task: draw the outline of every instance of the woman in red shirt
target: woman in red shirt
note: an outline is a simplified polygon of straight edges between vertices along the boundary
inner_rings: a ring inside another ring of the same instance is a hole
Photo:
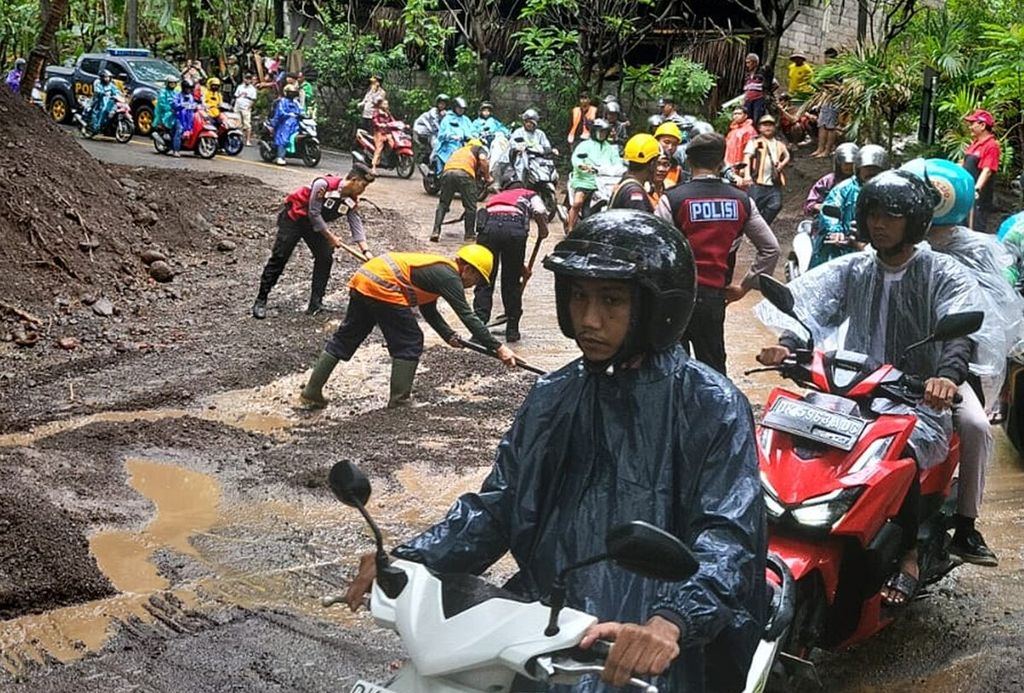
[[[972,226],[974,230],[987,233],[988,218],[993,206],[994,188],[994,175],[998,170],[1001,151],[998,141],[993,135],[994,117],[987,111],[979,109],[964,118],[967,123],[972,136],[972,142],[965,150],[962,165],[974,178],[976,198]]]

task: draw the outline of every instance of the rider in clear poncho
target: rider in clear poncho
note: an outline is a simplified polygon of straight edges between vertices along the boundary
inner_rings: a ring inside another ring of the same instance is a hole
[[[977,283],[959,262],[919,244],[931,223],[936,197],[934,190],[908,171],[886,171],[865,185],[858,200],[857,223],[876,252],[860,252],[841,257],[806,273],[789,284],[795,300],[795,311],[811,330],[816,347],[827,349],[843,348],[865,354],[878,363],[890,363],[925,380],[925,399],[913,410],[918,420],[908,442],[919,467],[926,469],[942,462],[948,454],[953,422],[950,407],[958,387],[968,379],[970,358],[975,348],[974,336],[928,344],[907,352],[909,346],[932,335],[940,319],[949,314],[984,310]],[[916,590],[918,572],[916,551],[919,493],[916,477],[897,520],[903,528],[905,554],[899,571],[887,583],[882,597],[892,606],[907,604]],[[773,366],[802,342],[803,330],[765,301],[754,310],[766,325],[784,330],[779,346],[763,350],[758,360]],[[906,407],[882,401],[877,411],[898,412]]]
[[[624,521],[642,519],[672,532],[690,546],[701,567],[687,581],[672,583],[642,578],[605,561],[569,574],[567,604],[598,617],[600,622],[588,633],[616,641],[611,657],[623,657],[644,637],[652,637],[650,654],[669,645],[676,653],[661,666],[638,664],[637,675],[664,673],[653,681],[662,692],[742,691],[754,649],[761,634],[767,605],[765,577],[765,516],[749,402],[726,378],[687,356],[679,342],[694,305],[696,271],[688,243],[672,226],[648,213],[615,209],[582,221],[544,262],[555,274],[556,307],[561,330],[578,344],[584,356],[539,379],[499,445],[493,469],[479,492],[461,495],[442,521],[394,551],[395,555],[442,572],[481,573],[510,551],[520,570],[506,588],[533,600],[546,596],[559,570],[605,552],[606,531]],[[363,561],[347,600],[355,606],[372,578],[373,558]],[[576,685],[574,693],[602,693],[619,689],[592,677]],[[622,624],[634,624],[629,634],[619,630]],[[550,691],[570,691],[566,686],[551,686]]]

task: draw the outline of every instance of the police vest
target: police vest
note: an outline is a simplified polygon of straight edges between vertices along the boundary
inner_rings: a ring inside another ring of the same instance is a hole
[[[437,264],[443,264],[452,268],[453,272],[459,273],[455,262],[443,256],[420,253],[388,253],[371,259],[358,269],[347,285],[367,297],[391,304],[410,307],[436,302],[439,295],[419,288],[412,283],[411,274],[414,269]]]
[[[287,216],[294,221],[307,216],[311,194],[311,186],[305,186],[290,193],[285,199],[285,204],[289,207]],[[347,207],[338,196],[324,199],[321,214],[325,222],[332,222],[348,211]],[[328,175],[321,178],[327,182],[326,192],[334,192],[343,186],[345,179],[341,177]]]
[[[668,200],[674,223],[687,239],[693,252],[697,271],[698,285],[722,290],[725,286],[729,270],[729,258],[733,244],[742,234],[751,213],[750,199],[747,194],[718,179],[700,178],[664,191],[664,195]]]

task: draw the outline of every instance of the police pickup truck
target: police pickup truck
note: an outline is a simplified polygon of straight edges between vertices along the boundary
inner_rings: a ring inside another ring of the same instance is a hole
[[[130,105],[135,123],[136,133],[145,136],[152,131],[154,110],[159,89],[167,75],[179,75],[179,69],[164,60],[152,57],[149,51],[144,49],[110,48],[104,53],[89,53],[81,55],[74,67],[47,67],[43,88],[45,108],[55,122],[71,123],[73,113],[81,108],[80,99],[91,98],[94,83],[102,69],[109,70]]]

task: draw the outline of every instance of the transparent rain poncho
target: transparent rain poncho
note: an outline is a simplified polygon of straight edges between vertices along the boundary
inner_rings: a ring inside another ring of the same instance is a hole
[[[948,314],[984,310],[977,283],[966,269],[951,258],[920,245],[911,259],[895,273],[885,268],[872,250],[842,257],[811,270],[788,285],[794,296],[796,313],[812,332],[815,347],[824,350],[842,348],[868,355],[877,361],[894,364],[902,370],[926,378],[936,375],[941,367],[942,344],[926,344],[905,355],[907,347],[931,334],[940,319]],[[921,404],[916,409],[918,423],[911,437],[910,444],[920,467],[928,468],[946,458],[952,427],[951,412],[940,412]],[[765,300],[755,307],[755,314],[764,324],[778,333],[789,331],[805,340],[807,332]],[[981,330],[969,339],[995,340],[989,333],[998,328],[984,323]],[[882,305],[883,293],[888,293],[888,300]],[[887,275],[890,279],[889,288],[885,287]]]
[[[981,288],[980,298],[984,306],[985,320],[981,330],[971,337],[977,346],[970,370],[979,377],[988,407],[997,402],[1005,378],[1007,358],[1020,356],[1024,349],[1024,300],[1006,278],[1006,270],[1013,265],[1014,259],[993,236],[976,232],[960,225],[948,228],[933,229],[926,240],[934,251],[952,257],[965,267]]]
[[[669,611],[682,627],[681,652],[666,675],[654,680],[662,692],[741,691],[753,651],[760,637],[767,604],[765,580],[765,518],[749,402],[730,383],[676,346],[648,357],[640,368],[593,372],[580,359],[538,380],[499,446],[495,465],[479,492],[461,496],[441,522],[394,551],[396,556],[423,563],[439,572],[480,573],[510,551],[520,570],[506,588],[532,599],[546,596],[560,569],[605,552],[606,532],[616,524],[641,519],[673,532],[691,547],[701,566],[687,582],[671,583],[642,578],[605,561],[569,574],[567,605],[608,621],[645,624],[653,615]],[[595,693],[613,689],[590,677],[571,689],[576,693]]]

